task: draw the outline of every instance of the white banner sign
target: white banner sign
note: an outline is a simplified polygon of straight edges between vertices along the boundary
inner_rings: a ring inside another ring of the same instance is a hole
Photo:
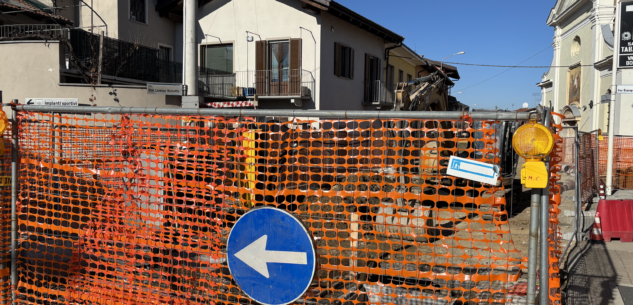
[[[73,107],[79,106],[78,98],[25,98],[25,105],[52,106],[75,106]]]
[[[617,85],[616,93],[619,94],[633,94],[633,85]]]
[[[180,84],[153,84],[149,83],[151,84],[147,84],[147,94],[162,95],[171,95],[182,96],[182,85]]]
[[[446,174],[453,176],[489,184],[496,186],[499,175],[499,167],[490,164],[463,158],[451,156]]]

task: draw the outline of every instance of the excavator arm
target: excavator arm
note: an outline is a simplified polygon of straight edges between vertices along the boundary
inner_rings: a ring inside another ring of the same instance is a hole
[[[426,96],[432,92],[432,90],[437,88],[444,82],[445,78],[444,74],[436,72],[428,76],[415,79],[410,82],[402,82],[398,83],[395,92],[395,104],[394,106],[396,111],[401,110],[408,111],[427,110],[428,105],[423,102]]]

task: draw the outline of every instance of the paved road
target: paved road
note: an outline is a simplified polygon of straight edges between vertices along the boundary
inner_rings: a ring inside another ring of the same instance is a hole
[[[609,304],[618,305],[629,305],[632,300],[627,300],[624,304],[617,286],[633,286],[633,243],[623,243],[619,241],[612,241],[607,243],[601,242],[590,242],[582,242],[577,249],[572,253],[572,259],[577,258],[576,263],[572,265],[569,276],[569,285],[567,297],[568,304],[573,305],[605,305]]]

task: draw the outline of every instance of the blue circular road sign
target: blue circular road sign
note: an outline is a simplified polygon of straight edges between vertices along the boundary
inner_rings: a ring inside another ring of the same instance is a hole
[[[310,234],[299,219],[286,211],[269,207],[264,207],[251,210],[238,219],[229,234],[227,249],[228,266],[234,280],[249,297],[260,303],[270,305],[279,305],[292,303],[306,293],[311,283],[316,269],[316,258],[314,244]]]

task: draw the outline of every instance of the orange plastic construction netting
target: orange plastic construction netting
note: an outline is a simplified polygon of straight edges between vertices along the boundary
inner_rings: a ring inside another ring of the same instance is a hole
[[[497,163],[496,122],[385,119],[258,122],[256,118],[190,117],[159,115],[112,115],[97,113],[85,115],[20,112],[18,116],[20,137],[19,216],[18,299],[23,304],[257,304],[242,293],[231,277],[225,259],[226,240],[235,221],[252,207],[266,205],[286,210],[299,217],[314,237],[319,267],[310,289],[297,303],[320,305],[389,304],[500,304],[508,302],[508,292],[515,286],[528,262],[515,248],[511,238],[503,185],[493,186],[445,175],[450,155]]]

